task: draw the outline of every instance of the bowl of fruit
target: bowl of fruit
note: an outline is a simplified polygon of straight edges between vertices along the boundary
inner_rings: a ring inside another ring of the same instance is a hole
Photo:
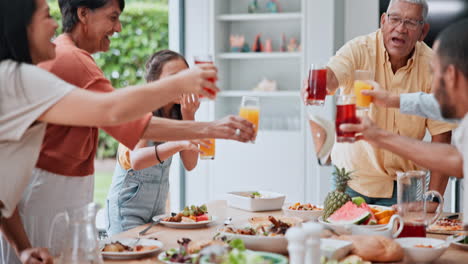
[[[338,234],[357,234],[382,235],[391,238],[397,237],[401,232],[403,228],[403,220],[392,208],[378,205],[370,205],[366,203],[364,198],[360,197],[351,197],[345,192],[348,182],[351,178],[351,172],[347,172],[344,168],[340,169],[336,167],[334,172],[336,189],[327,194],[324,204],[323,216],[319,217],[319,222],[331,229]]]

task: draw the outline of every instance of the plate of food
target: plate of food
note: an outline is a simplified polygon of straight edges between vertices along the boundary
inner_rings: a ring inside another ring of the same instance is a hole
[[[227,202],[229,206],[249,211],[268,211],[277,210],[281,209],[285,199],[285,195],[284,194],[266,191],[255,190],[253,191],[229,192],[227,195]]]
[[[284,205],[282,209],[285,215],[287,216],[291,216],[298,217],[304,220],[305,221],[316,221],[319,217],[323,215],[323,206],[318,205],[314,205],[310,203],[302,203],[299,202],[295,203],[289,203]]]
[[[200,240],[194,241],[188,238],[183,238],[178,240],[179,248],[173,248],[165,251],[158,255],[158,259],[163,262],[168,264],[183,263],[198,263],[200,255],[200,251],[207,247],[219,245],[217,246],[224,246],[228,245],[224,241],[218,240]]]
[[[287,264],[288,262],[287,258],[281,255],[266,252],[254,251],[246,249],[243,241],[239,239],[233,239],[227,243],[223,246],[217,245],[207,246],[199,252],[200,257],[199,264],[237,264],[241,263],[276,264]]]
[[[188,206],[184,208],[184,210],[178,213],[173,213],[170,215],[162,218],[161,220],[159,216],[152,217],[154,222],[160,220],[160,224],[173,228],[185,228],[187,229],[204,227],[216,221],[217,218],[208,214],[208,211],[206,205],[196,206],[193,205],[189,207]]]
[[[457,219],[441,218],[431,225],[427,227],[426,231],[430,233],[443,234],[454,234],[458,233],[463,230],[462,221],[463,220]]]
[[[352,201],[348,201],[344,205],[340,207],[325,219],[324,220],[325,214],[317,219],[318,221],[332,229],[339,234],[357,234],[382,235],[389,238],[396,238],[401,232],[403,228],[402,219],[392,208],[378,205],[368,205],[363,201],[353,198]]]
[[[220,236],[224,236],[228,239],[241,239],[245,244],[248,249],[262,251],[281,253],[287,253],[287,240],[284,235],[289,228],[300,224],[303,220],[296,217],[277,217],[270,216],[266,217],[255,217],[248,220],[250,222],[238,227],[230,226],[226,226],[218,230]]]
[[[453,245],[458,248],[464,250],[468,250],[468,237],[464,237],[466,238],[459,240],[461,241],[453,242],[452,243]]]
[[[119,239],[108,239],[99,241],[101,252],[103,257],[109,259],[114,259],[123,260],[139,258],[145,256],[158,253],[158,252],[162,251],[163,243],[157,240],[149,239],[123,238]]]
[[[414,237],[409,237],[405,238],[399,238],[394,241],[399,243],[404,250],[406,255],[412,263],[428,263],[432,262],[438,258],[447,250],[448,246],[444,240],[436,239],[432,238]]]

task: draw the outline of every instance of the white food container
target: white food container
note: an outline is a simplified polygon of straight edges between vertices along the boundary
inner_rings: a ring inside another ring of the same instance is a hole
[[[245,191],[241,192],[231,192],[227,193],[227,200],[228,206],[238,208],[249,211],[266,211],[279,210],[281,209],[285,199],[285,195],[279,193],[264,191]],[[261,194],[262,197],[258,198],[252,198],[247,196],[252,193],[257,192]]]
[[[317,221],[319,217],[323,215],[323,210],[297,210],[289,209],[289,206],[294,205],[294,203],[287,203],[289,204],[285,204],[282,208],[283,211],[286,216],[298,217],[304,220],[305,221]],[[318,207],[323,209],[323,206],[318,206]]]

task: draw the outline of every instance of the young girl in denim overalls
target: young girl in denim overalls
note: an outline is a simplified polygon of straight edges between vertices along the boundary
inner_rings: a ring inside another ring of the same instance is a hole
[[[150,222],[153,216],[165,213],[165,206],[169,190],[169,171],[173,154],[180,152],[181,159],[186,169],[191,170],[197,165],[198,157],[198,146],[190,141],[158,142],[149,142],[141,140],[132,152],[123,145],[119,145],[117,162],[107,200],[106,208],[107,212],[106,216],[108,221],[107,231],[110,236]],[[175,74],[189,67],[183,56],[170,50],[164,50],[156,53],[150,58],[146,65],[146,80],[149,82]],[[200,104],[197,95],[185,95],[177,102],[171,103],[153,112],[153,116],[182,120],[194,120],[194,116]]]

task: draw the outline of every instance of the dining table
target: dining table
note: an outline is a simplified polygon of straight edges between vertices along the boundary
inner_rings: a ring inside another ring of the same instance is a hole
[[[227,206],[226,200],[211,201],[206,204],[210,215],[216,217],[216,221],[205,227],[194,229],[179,229],[167,227],[160,224],[150,228],[142,238],[148,238],[160,240],[164,245],[164,250],[172,248],[178,248],[177,240],[184,238],[188,238],[194,241],[212,239],[216,234],[218,229],[223,226],[226,219],[231,219],[233,225],[240,225],[246,223],[250,217],[267,216],[279,216],[283,215],[282,210],[259,212],[252,212]],[[451,264],[468,263],[468,251],[463,250],[451,245],[440,258],[433,262],[433,264]],[[152,255],[144,258],[132,260],[105,260],[105,264],[118,263],[145,264],[164,263],[159,261],[156,255]],[[116,240],[124,238],[137,238],[139,232],[146,228],[150,224],[145,224],[115,235],[110,238]],[[427,233],[427,237],[445,239],[448,235]],[[400,264],[406,264],[411,262],[403,260]]]

